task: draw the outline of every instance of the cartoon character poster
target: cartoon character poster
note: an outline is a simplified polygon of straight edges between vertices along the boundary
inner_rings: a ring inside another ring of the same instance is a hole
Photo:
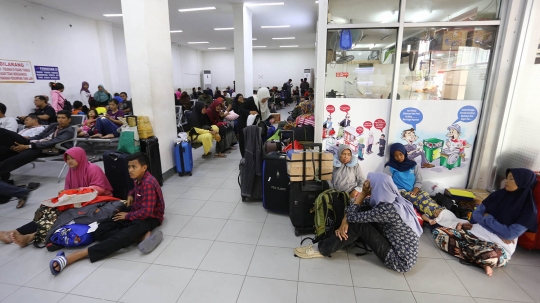
[[[389,146],[397,142],[402,143],[406,148],[408,158],[417,162],[421,170],[423,180],[440,183],[448,187],[457,187],[462,188],[466,186],[471,159],[478,126],[482,101],[458,101],[432,100],[428,101],[402,100],[397,100],[392,107],[392,112],[389,135]]]
[[[390,110],[390,100],[382,99],[331,98],[326,98],[325,105],[325,119],[323,123],[323,148],[335,154],[341,144],[347,144],[352,148],[354,157],[358,157],[358,161],[366,178],[367,173],[377,171],[382,172],[386,158],[388,130],[388,125]]]

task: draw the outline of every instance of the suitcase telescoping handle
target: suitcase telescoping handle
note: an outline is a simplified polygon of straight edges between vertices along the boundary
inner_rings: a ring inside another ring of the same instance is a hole
[[[282,137],[284,133],[288,133],[291,134],[291,143],[294,150],[294,131],[290,130],[280,130],[279,136],[280,140],[280,153],[283,149],[283,143],[282,145],[283,140],[283,137]]]
[[[312,147],[314,150],[317,146],[318,148],[320,153],[318,161],[319,163],[319,180],[323,179],[322,178],[322,154],[323,150],[322,147],[322,143],[306,143],[304,144],[303,145],[303,181],[301,182],[305,182],[306,174],[306,151],[308,147]],[[315,155],[312,155],[312,162],[313,160],[313,156]],[[315,171],[315,166],[314,168],[314,173]]]

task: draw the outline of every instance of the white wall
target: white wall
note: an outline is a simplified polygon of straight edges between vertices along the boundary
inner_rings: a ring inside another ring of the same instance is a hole
[[[114,43],[118,72],[118,79],[119,87],[115,88],[118,93],[122,92],[126,92],[131,97],[130,82],[128,70],[128,66],[126,52],[126,46],[125,42],[123,29],[113,27],[113,31]]]
[[[292,49],[290,50],[254,50],[253,54],[254,78],[253,83],[255,87],[268,86],[268,87],[277,86],[280,88],[291,77],[295,86],[300,84],[300,79],[303,78],[303,68],[315,68],[316,58],[314,49]],[[234,67],[234,55],[233,51],[205,51],[203,54],[203,69],[211,70],[212,74],[212,88],[216,87],[223,88],[228,86],[232,87],[235,74]]]
[[[173,81],[175,89],[181,88],[182,91],[187,90],[190,94],[193,87],[198,87],[201,85],[202,57],[202,52],[188,47],[179,45],[173,42],[171,45],[172,50],[173,68]]]

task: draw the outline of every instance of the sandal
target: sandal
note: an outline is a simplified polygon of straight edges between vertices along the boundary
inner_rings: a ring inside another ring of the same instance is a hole
[[[65,256],[65,254],[62,250],[62,252],[57,253],[56,257],[50,261],[50,264],[49,264],[52,275],[57,275],[65,268],[67,264],[67,260]],[[55,267],[54,263],[57,263],[57,266],[61,267],[59,268],[61,269],[57,271],[55,268]]]
[[[213,156],[216,158],[227,158],[227,155],[221,154],[217,154]]]
[[[231,145],[230,150],[236,150],[239,149],[235,146],[232,146]]]
[[[206,153],[208,154],[204,154],[203,153],[202,158],[209,158],[213,155],[212,154],[211,152]]]

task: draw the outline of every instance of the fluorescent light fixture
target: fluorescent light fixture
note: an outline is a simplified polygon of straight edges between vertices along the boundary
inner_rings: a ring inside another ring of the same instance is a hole
[[[254,48],[266,48],[266,46],[251,46]]]
[[[273,3],[248,3],[244,4],[248,7],[261,6],[269,6],[280,5],[284,5],[284,2],[275,2]]]
[[[294,37],[281,37],[277,38],[271,38],[274,40],[292,40],[296,38]]]
[[[390,37],[390,34],[389,34],[385,36],[380,39],[382,41],[383,41],[389,37]]]
[[[297,45],[284,45],[279,47],[283,48],[294,48],[299,46]]]
[[[213,29],[217,31],[226,30],[234,30],[234,28],[230,27],[232,28],[215,28]]]
[[[289,25],[279,25],[275,26],[261,26],[261,28],[288,28],[291,26]]]
[[[225,47],[216,47],[212,48],[207,48],[210,50],[222,50],[227,48]]]
[[[256,41],[258,39],[256,38],[252,38],[252,41]]]
[[[184,31],[180,30],[172,30],[174,31],[170,31],[170,33],[181,33]]]
[[[188,42],[188,44],[203,44],[210,43],[206,41],[202,41],[200,42]]]
[[[121,17],[124,15],[122,14],[103,14],[103,16],[108,17]]]
[[[320,3],[318,2],[320,1],[315,1],[316,4]]]
[[[214,10],[217,8],[215,7],[201,7],[199,8],[195,8],[183,9],[179,9],[179,12],[186,12],[195,11],[210,10]]]

